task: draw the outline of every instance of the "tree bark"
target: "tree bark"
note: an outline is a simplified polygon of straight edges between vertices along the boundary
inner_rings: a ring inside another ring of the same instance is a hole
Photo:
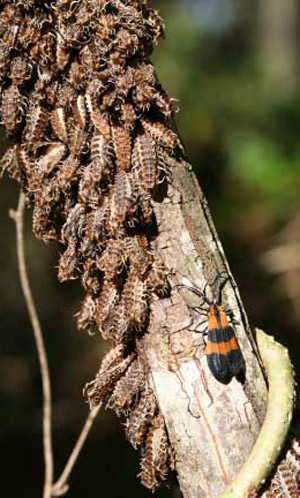
[[[232,276],[210,215],[206,200],[189,165],[174,160],[172,181],[166,198],[154,201],[159,233],[155,241],[155,247],[171,274],[170,279],[175,286],[182,283],[196,284],[201,290],[206,282],[211,285],[217,272],[227,272],[228,278],[222,290],[222,304],[227,304],[239,324],[234,328],[246,363],[246,374],[244,383],[234,378],[227,386],[219,382],[210,374],[203,351],[203,335],[192,331],[203,318],[190,309],[199,303],[199,298],[187,289],[175,288],[169,298],[152,302],[150,331],[142,340],[144,353],[150,366],[152,382],[163,414],[174,453],[181,492],[185,498],[218,497],[227,486],[245,462],[259,432],[265,413],[267,394],[266,386],[256,353],[256,349],[237,287]]]

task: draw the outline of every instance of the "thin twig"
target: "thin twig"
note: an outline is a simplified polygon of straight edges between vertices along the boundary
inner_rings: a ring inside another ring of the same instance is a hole
[[[99,412],[101,407],[101,402],[100,405],[93,408],[89,414],[81,432],[77,441],[70,456],[62,473],[60,477],[52,487],[52,496],[60,496],[64,494],[68,491],[69,487],[68,482],[70,475],[77,460],[83,446],[91,429],[96,418]]]
[[[43,397],[43,438],[45,469],[45,476],[43,498],[50,498],[52,494],[53,472],[53,457],[52,440],[51,417],[51,390],[49,370],[47,356],[42,331],[31,290],[27,270],[25,258],[24,239],[24,219],[25,195],[21,191],[19,199],[17,210],[10,210],[9,215],[14,220],[16,227],[17,250],[18,264],[21,285],[29,314],[32,327],[37,350],[41,373]]]

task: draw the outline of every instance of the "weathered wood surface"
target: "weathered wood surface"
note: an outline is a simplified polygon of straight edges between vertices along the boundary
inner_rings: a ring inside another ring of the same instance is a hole
[[[167,427],[170,439],[175,452],[176,468],[183,498],[217,497],[221,494],[246,461],[257,436],[264,417],[267,397],[266,385],[258,362],[247,319],[237,288],[228,266],[208,210],[207,204],[195,177],[187,163],[177,164],[174,160],[172,185],[168,186],[168,195],[155,201],[155,212],[158,224],[158,235],[155,241],[155,247],[170,272],[170,280],[174,286],[182,283],[195,284],[202,289],[206,281],[212,283],[217,271],[227,271],[229,278],[222,291],[222,304],[228,305],[239,325],[234,327],[246,362],[246,378],[244,384],[235,379],[226,385],[221,384],[210,374],[203,351],[204,347],[202,334],[192,331],[203,318],[189,307],[198,304],[199,298],[187,289],[179,288],[173,289],[170,298],[157,300],[152,303],[150,332],[142,339],[142,346],[150,367],[152,380]]]

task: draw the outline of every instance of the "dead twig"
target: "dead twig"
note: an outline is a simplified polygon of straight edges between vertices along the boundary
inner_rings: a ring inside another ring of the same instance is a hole
[[[53,484],[54,474],[53,452],[52,441],[51,404],[51,390],[49,366],[47,356],[42,330],[31,290],[27,270],[25,256],[24,233],[24,221],[25,195],[20,193],[17,210],[10,209],[9,216],[14,220],[16,228],[17,251],[18,265],[21,285],[28,311],[33,331],[38,354],[42,380],[43,400],[43,437],[45,468],[45,476],[43,498],[50,498],[53,496],[60,496],[66,493],[69,489],[68,480],[95,420],[101,408],[101,404],[91,410],[71,454],[61,475],[55,484]]]
[[[53,458],[52,439],[51,416],[51,389],[49,369],[47,356],[41,326],[30,287],[25,258],[24,237],[24,219],[25,195],[21,191],[19,199],[17,210],[10,210],[9,215],[15,222],[16,231],[17,251],[18,265],[21,285],[29,314],[37,350],[42,382],[43,400],[43,439],[45,470],[45,476],[43,498],[51,498],[52,493],[53,473]]]
[[[101,408],[101,402],[98,406],[93,408],[90,412],[85,423],[77,441],[62,473],[60,477],[52,487],[52,496],[60,496],[66,493],[69,489],[68,481],[71,473],[78,458],[84,444],[96,418]]]

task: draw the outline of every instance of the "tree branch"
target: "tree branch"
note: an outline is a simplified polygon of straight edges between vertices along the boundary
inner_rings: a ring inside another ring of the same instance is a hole
[[[31,290],[28,276],[25,258],[24,239],[24,219],[25,195],[21,191],[19,199],[17,210],[10,210],[9,215],[15,222],[16,231],[17,251],[18,265],[21,285],[28,311],[32,327],[37,350],[41,374],[43,397],[43,439],[45,470],[45,476],[43,498],[50,498],[53,480],[53,458],[52,439],[51,416],[51,390],[49,369],[46,351],[41,327]]]
[[[264,418],[267,399],[266,385],[259,363],[257,351],[240,297],[210,215],[206,201],[194,175],[186,162],[173,160],[172,178],[167,197],[155,200],[154,206],[159,232],[153,246],[171,272],[170,278],[173,289],[170,298],[152,300],[150,330],[142,339],[142,346],[150,367],[152,382],[165,420],[168,433],[174,451],[181,492],[185,498],[210,498],[220,496],[225,490],[246,461],[258,435]],[[232,312],[237,323],[234,327],[246,365],[245,381],[241,382],[234,378],[227,386],[219,382],[212,376],[207,366],[202,335],[192,331],[199,330],[199,324],[203,319],[192,310],[199,304],[199,298],[186,289],[178,288],[178,284],[197,285],[201,290],[206,283],[212,288],[216,275],[224,272],[228,275],[222,288],[222,301]]]

